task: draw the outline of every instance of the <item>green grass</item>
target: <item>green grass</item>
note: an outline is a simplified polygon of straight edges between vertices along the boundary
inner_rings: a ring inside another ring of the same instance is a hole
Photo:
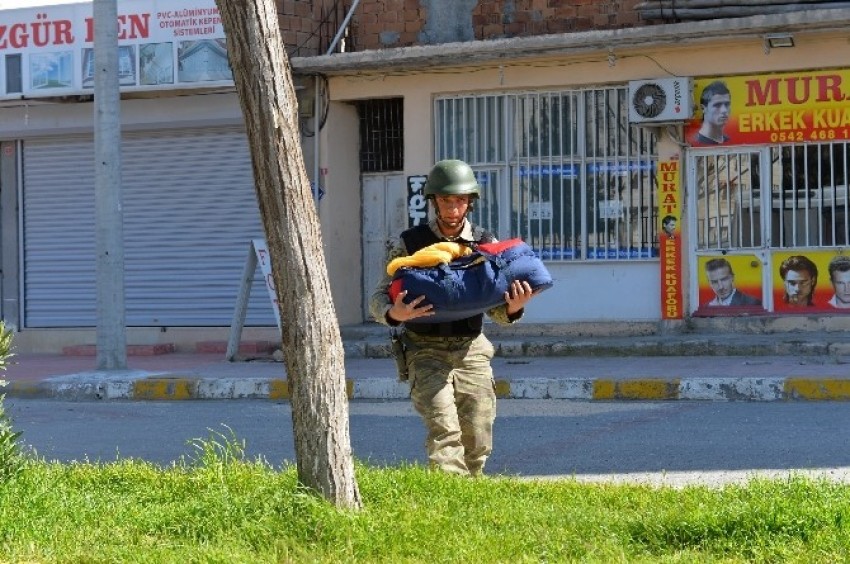
[[[29,457],[21,471],[0,485],[0,561],[25,562],[403,562],[716,562],[850,562],[850,486],[798,477],[785,480],[755,480],[744,486],[669,488],[622,485],[588,485],[573,481],[533,482],[505,477],[470,479],[441,474],[416,466],[380,468],[358,464],[357,475],[364,502],[361,512],[341,511],[299,489],[294,467],[275,469],[265,462],[244,460],[240,443],[231,438],[196,442],[195,455],[169,467],[160,467],[140,461],[62,464]]]

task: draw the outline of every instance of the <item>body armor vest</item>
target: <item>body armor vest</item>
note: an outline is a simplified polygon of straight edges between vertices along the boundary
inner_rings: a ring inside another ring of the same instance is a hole
[[[422,335],[450,337],[474,337],[480,334],[483,326],[483,313],[474,316],[456,321],[441,323],[432,323],[410,322],[405,323],[405,327],[412,332]],[[421,224],[403,232],[401,236],[409,255],[432,244],[447,240],[436,236],[427,224]],[[494,235],[483,228],[473,225],[472,232],[474,241],[468,241],[458,238],[453,241],[469,245],[474,251],[478,244],[496,241]]]

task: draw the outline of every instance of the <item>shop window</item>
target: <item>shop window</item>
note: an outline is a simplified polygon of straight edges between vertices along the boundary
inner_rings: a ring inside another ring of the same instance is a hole
[[[403,170],[404,153],[403,138],[403,99],[399,98],[366,100],[358,102],[357,106],[360,123],[360,163],[362,172],[380,172],[399,171]]]
[[[771,148],[772,186],[770,197],[773,208],[783,213],[774,215],[772,247],[779,248],[803,246],[816,247],[847,246],[848,240],[848,222],[847,179],[850,162],[850,145],[846,142],[781,146]]]
[[[694,165],[697,184],[697,249],[702,250],[722,250],[734,248],[754,248],[763,246],[762,231],[762,212],[763,206],[760,188],[759,154],[756,150],[747,152],[699,155],[695,158]]]
[[[506,100],[504,96],[474,96],[472,97],[456,97],[437,100],[435,114],[436,154],[441,156],[437,159],[452,158],[463,160],[471,165],[482,164],[502,164],[505,158],[505,118],[504,111]]]
[[[543,258],[549,260],[630,260],[657,256],[657,234],[654,191],[656,155],[655,138],[652,133],[629,125],[626,90],[622,88],[601,89],[442,98],[435,102],[435,150],[438,159],[457,158],[469,162],[490,184],[473,217],[502,237],[522,237]]]
[[[23,84],[22,77],[22,59],[20,54],[16,54],[12,55],[6,55],[6,93],[21,93]]]
[[[775,249],[805,247],[825,247],[846,246],[850,240],[850,217],[847,194],[850,146],[847,142],[786,145],[732,153],[705,153],[696,155],[694,161],[697,195],[697,250],[719,250],[769,247]],[[762,171],[762,155],[768,160]]]

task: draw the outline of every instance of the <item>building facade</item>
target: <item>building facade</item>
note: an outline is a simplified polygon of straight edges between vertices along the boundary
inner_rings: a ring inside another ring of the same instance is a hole
[[[375,47],[361,51],[292,59],[295,72],[320,75],[328,81],[329,109],[320,158],[328,195],[350,194],[352,205],[362,200],[361,233],[350,233],[363,257],[364,301],[371,289],[388,236],[423,219],[422,180],[435,159],[464,158],[478,173],[485,192],[475,218],[502,237],[522,236],[546,262],[557,283],[529,306],[527,320],[540,323],[659,322],[682,328],[703,318],[743,317],[790,328],[806,323],[845,327],[846,274],[848,136],[846,102],[850,92],[845,63],[848,47],[843,29],[850,12],[839,3],[822,2],[810,8],[741,6],[712,12],[695,3],[630,2],[535,2],[386,2],[362,2],[355,44]],[[394,16],[383,25],[380,18],[392,5],[415,6],[419,21],[400,30]],[[714,141],[704,133],[718,98],[723,104],[722,131]],[[382,164],[373,159],[377,147],[392,147],[398,154]],[[539,33],[550,16],[568,29]],[[359,163],[348,169],[353,146],[360,147]]]
[[[242,285],[243,271],[255,241],[263,238],[246,135],[228,61],[224,32],[214,0],[118,2],[120,113],[122,128],[121,179],[125,264],[125,304],[128,344],[172,344],[189,350],[199,341],[228,339]],[[2,225],[2,319],[16,331],[17,349],[54,352],[68,345],[94,344],[96,321],[96,206],[94,184],[94,39],[91,2],[46,1],[43,7],[37,2],[8,2],[0,12],[0,221]],[[328,41],[334,14],[311,2],[286,2],[281,8],[280,24],[292,54],[313,55]],[[251,288],[242,338],[277,340],[278,328],[264,277],[258,267]],[[305,134],[304,153],[310,161],[314,145]],[[304,120],[313,108],[305,104]]]
[[[389,0],[340,2],[278,1],[281,28],[298,90],[305,164],[314,184],[335,306],[342,326],[369,322],[366,303],[381,270],[388,241],[426,216],[421,185],[434,160],[462,158],[474,167],[484,190],[474,218],[503,238],[523,237],[546,262],[557,283],[530,305],[526,321],[541,323],[666,324],[675,329],[702,318],[743,317],[797,324],[805,321],[843,327],[844,252],[849,232],[846,194],[850,131],[847,23],[850,10],[828,1],[804,10],[718,6],[706,12],[703,2],[597,2]],[[171,342],[188,349],[197,341],[228,338],[245,263],[262,233],[241,114],[226,59],[226,42],[213,0],[119,2],[122,147],[128,343]],[[6,36],[0,36],[0,242],[2,318],[19,332],[18,347],[45,351],[94,342],[95,298],[91,3],[0,10]],[[244,336],[274,339],[278,330],[260,271],[252,284]],[[716,144],[702,132],[718,82],[726,86],[727,113]]]

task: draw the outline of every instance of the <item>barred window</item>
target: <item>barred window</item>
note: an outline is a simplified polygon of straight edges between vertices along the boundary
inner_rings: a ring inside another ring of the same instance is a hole
[[[455,158],[467,161],[476,170],[484,192],[473,213],[474,220],[503,237],[522,237],[543,258],[549,260],[624,260],[657,257],[657,236],[654,183],[657,158],[655,138],[649,131],[630,126],[628,120],[627,92],[625,88],[611,88],[442,98],[435,101],[435,148],[438,159]]]
[[[365,100],[357,102],[357,106],[360,123],[360,163],[362,172],[378,172],[399,171],[403,170],[404,153],[403,140],[403,98],[398,98]]]
[[[846,142],[795,144],[737,151],[700,152],[693,159],[697,193],[697,214],[698,220],[697,249],[710,251],[767,247],[775,248],[847,246],[850,236],[850,217],[847,198],[848,172],[850,164],[850,145]]]

